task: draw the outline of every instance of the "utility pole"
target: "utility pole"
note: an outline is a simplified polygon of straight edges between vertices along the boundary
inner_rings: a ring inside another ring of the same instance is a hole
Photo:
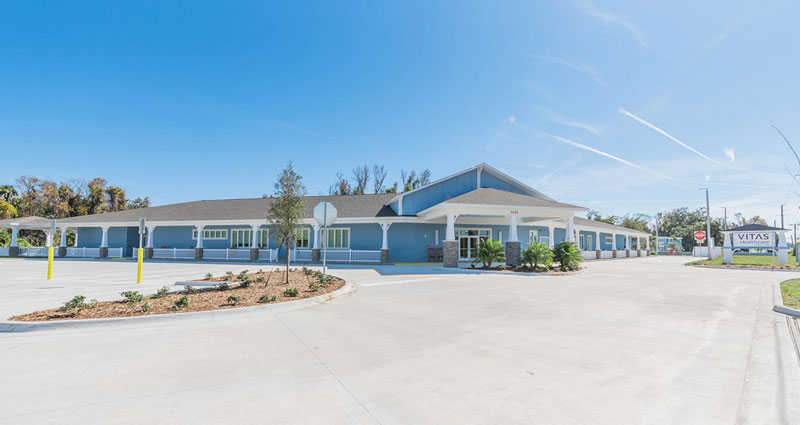
[[[793,225],[794,232],[793,233],[793,244],[797,244],[797,225],[795,222]]]
[[[784,211],[784,206],[783,204],[779,207],[781,207],[781,228],[784,228],[784,214],[783,209]]]
[[[706,236],[708,252],[708,259],[712,261],[712,249],[710,219],[710,210],[709,195],[708,188],[702,188],[698,190],[705,190],[706,194],[706,199],[707,209],[706,207],[707,215],[707,229]]]
[[[726,230],[727,230],[727,207],[723,207],[724,211],[724,216],[723,229]]]

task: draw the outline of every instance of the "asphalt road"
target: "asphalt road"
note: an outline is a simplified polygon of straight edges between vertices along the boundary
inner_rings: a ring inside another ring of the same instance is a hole
[[[792,423],[800,418],[798,362],[790,348],[785,320],[773,311],[772,284],[798,273],[701,269],[683,266],[680,258],[651,258],[589,262],[586,272],[566,277],[487,273],[451,272],[428,266],[333,269],[333,273],[355,284],[357,291],[326,303],[276,313],[270,308],[199,321],[156,321],[90,328],[0,334],[0,423],[5,424],[284,424],[679,424]],[[135,265],[131,262],[58,261],[55,281],[44,281],[44,261],[1,259],[0,264],[0,312],[3,316],[56,306],[77,294],[112,300],[121,291],[134,288]],[[265,265],[149,263],[141,290],[148,293],[177,280]]]

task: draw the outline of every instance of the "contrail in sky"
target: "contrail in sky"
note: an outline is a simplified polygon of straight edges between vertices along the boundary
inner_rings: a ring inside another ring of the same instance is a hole
[[[519,126],[530,133],[553,140],[557,142],[585,150],[616,161],[640,170],[678,183],[694,185],[711,185],[739,187],[758,188],[772,188],[772,186],[739,184],[733,183],[705,182],[690,181],[676,178],[651,170],[611,154],[583,144],[563,137],[530,129]]]
[[[764,172],[746,169],[730,165],[714,159],[706,155],[685,143],[679,140],[665,131],[651,123],[641,118],[621,107],[617,111],[621,114],[629,117],[650,128],[663,135],[701,157],[709,161],[721,166],[738,170],[748,172],[764,175],[775,176],[779,176],[783,177],[784,174]]]

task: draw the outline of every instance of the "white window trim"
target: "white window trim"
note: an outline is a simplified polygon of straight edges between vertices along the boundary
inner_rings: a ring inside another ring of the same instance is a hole
[[[203,241],[216,240],[228,240],[228,229],[203,229]],[[208,232],[222,232],[222,236],[216,237],[210,237],[206,236]],[[197,240],[197,230],[196,228],[192,230],[192,240]]]
[[[579,234],[579,241],[580,247],[581,249],[585,249],[586,244],[585,246],[586,239],[584,234]]]
[[[351,231],[350,227],[329,227],[326,232],[324,229],[321,229],[320,233],[324,235],[321,239],[320,247],[323,248],[326,246],[328,240],[328,236],[327,232],[342,230],[347,230],[347,242],[346,246],[340,247],[328,247],[328,249],[337,249],[348,250],[350,249],[351,235]]]
[[[249,231],[249,236],[242,238],[242,241],[246,241],[246,245],[238,246],[234,248],[252,248],[252,228],[248,229],[242,228],[230,229],[231,233],[230,244],[232,245],[234,241],[233,233],[243,233],[247,234]],[[269,248],[269,228],[259,228],[257,233],[261,234],[257,237],[257,241],[259,244],[258,248],[265,249]],[[262,241],[266,244],[261,245]]]
[[[303,227],[298,228],[294,231],[301,234],[299,239],[296,235],[295,240],[295,246],[298,248],[311,248],[311,233],[309,228]],[[297,244],[298,239],[300,241],[306,240],[305,241],[307,244],[303,246]]]
[[[439,229],[435,229],[434,233],[435,241],[434,246],[438,246],[440,242],[440,234]]]
[[[614,240],[613,236],[605,236],[605,244],[614,245]]]
[[[458,232],[461,231],[471,231],[471,230],[480,232],[483,231],[489,232],[488,233],[487,237],[491,238],[492,233],[492,229],[490,228],[468,228],[458,227],[460,228],[455,228],[455,236],[457,237],[459,236]],[[470,236],[477,236],[479,237],[484,235],[467,235]]]
[[[502,230],[498,230],[498,236],[497,241],[502,243]]]

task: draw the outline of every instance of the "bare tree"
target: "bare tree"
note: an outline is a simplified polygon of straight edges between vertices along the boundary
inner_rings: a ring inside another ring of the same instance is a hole
[[[418,180],[418,187],[424,186],[430,183],[431,173],[430,169],[425,169],[420,175]]]
[[[375,164],[372,171],[373,177],[373,185],[374,193],[378,194],[384,192],[384,183],[387,173],[383,164],[379,166]]]
[[[349,182],[344,177],[343,173],[337,172],[336,176],[336,180],[329,188],[329,194],[336,196],[348,195],[352,194],[351,186]]]
[[[365,194],[367,186],[369,181],[370,173],[368,165],[364,165],[353,169],[353,174],[355,182],[355,186],[352,191],[352,194],[357,195],[361,195]]]

